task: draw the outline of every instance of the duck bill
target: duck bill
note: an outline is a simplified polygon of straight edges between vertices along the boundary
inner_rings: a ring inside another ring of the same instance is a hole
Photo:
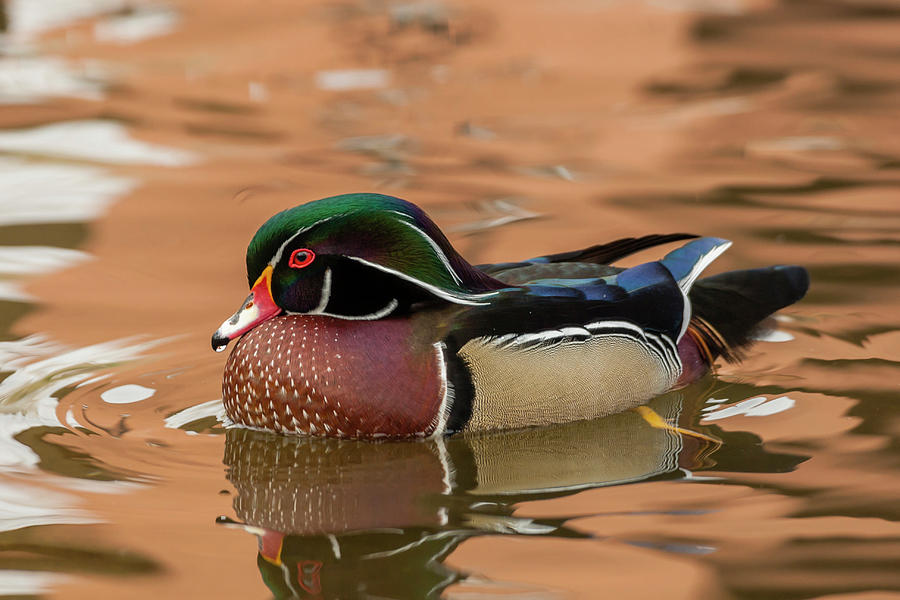
[[[271,278],[273,270],[272,266],[267,266],[255,283],[240,309],[221,325],[212,337],[212,347],[217,352],[224,350],[230,340],[240,336],[264,321],[281,313],[282,309],[275,304],[271,291]]]

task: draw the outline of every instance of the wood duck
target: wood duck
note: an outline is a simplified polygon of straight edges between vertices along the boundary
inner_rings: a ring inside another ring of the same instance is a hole
[[[425,213],[412,203],[383,194],[355,193],[320,199],[276,214],[261,226],[249,244],[246,259],[250,292],[240,309],[220,326],[211,341],[219,352],[233,339],[241,336],[226,363],[222,394],[228,418],[235,424],[283,433],[367,439],[441,436],[454,433],[534,426],[596,418],[634,408],[667,391],[689,384],[704,375],[718,357],[735,362],[763,318],[801,298],[808,288],[808,274],[801,266],[780,266],[729,272],[698,280],[700,273],[732,244],[728,240],[684,234],[650,235],[517,262],[473,266],[464,260]],[[624,269],[610,263],[639,250],[684,239],[688,241],[659,260]]]

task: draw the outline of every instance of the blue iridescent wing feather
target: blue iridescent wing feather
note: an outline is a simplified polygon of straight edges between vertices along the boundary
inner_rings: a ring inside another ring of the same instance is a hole
[[[664,334],[675,342],[683,333],[690,311],[686,309],[686,290],[681,284],[689,285],[701,270],[728,246],[728,242],[717,238],[702,238],[690,242],[659,261],[646,263],[627,269],[605,268],[603,277],[551,277],[536,279],[503,290],[487,306],[474,308],[461,317],[454,333],[464,338],[485,335],[504,335],[512,333],[528,333],[564,327],[579,327],[597,321],[626,321],[648,331]],[[530,272],[548,271],[527,261],[509,269]],[[558,263],[559,270],[577,263]]]

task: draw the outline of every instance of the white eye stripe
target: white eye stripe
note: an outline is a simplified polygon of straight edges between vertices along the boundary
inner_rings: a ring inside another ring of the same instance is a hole
[[[482,300],[498,295],[500,291],[495,291],[480,293],[455,293],[440,289],[438,287],[406,274],[363,259],[358,257],[350,256],[345,256],[347,258],[411,282],[431,292],[437,296],[444,299],[458,304],[477,305],[487,304],[487,302],[478,302]]]
[[[287,246],[292,242],[300,235],[323,223],[327,222],[335,218],[336,214],[322,219],[306,227],[299,229],[280,246],[268,264],[273,267],[280,261]]]

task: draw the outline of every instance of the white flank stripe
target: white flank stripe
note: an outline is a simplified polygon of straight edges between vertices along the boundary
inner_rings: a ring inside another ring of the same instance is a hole
[[[607,336],[630,337],[638,342],[659,359],[670,378],[676,379],[682,373],[682,365],[677,352],[677,348],[667,336],[652,334],[631,323],[622,321],[600,321],[587,324],[584,328],[578,327],[566,327],[556,330],[548,330],[521,335],[509,334],[491,338],[481,338],[494,345],[514,345],[527,344],[533,342],[550,342],[554,340],[575,337],[585,337],[589,338]],[[612,329],[625,329],[632,334],[618,333],[602,333]],[[573,342],[578,343],[580,339]]]
[[[632,330],[637,334],[642,336],[644,332],[641,328],[629,322],[621,321],[596,321],[598,322],[589,323],[584,327],[590,331],[608,329],[617,329],[619,328]]]
[[[491,338],[491,342],[498,345],[508,342],[514,339],[518,334],[510,333],[495,338]]]
[[[682,369],[682,365],[678,355],[677,348],[666,335],[657,336],[657,335],[647,332],[646,335],[651,342],[655,342],[662,350],[664,354],[663,359],[666,364],[670,374],[672,374],[676,377],[681,375]]]
[[[590,332],[585,329],[581,327],[566,327],[559,330],[562,335],[567,336],[591,336]]]
[[[587,329],[576,327],[568,327],[564,328],[518,335],[513,334],[513,338],[509,340],[509,344],[526,344],[532,342],[550,341],[550,340],[575,336],[580,337],[591,337],[592,335]],[[502,336],[502,338],[498,338],[494,341],[496,343],[508,336]]]

